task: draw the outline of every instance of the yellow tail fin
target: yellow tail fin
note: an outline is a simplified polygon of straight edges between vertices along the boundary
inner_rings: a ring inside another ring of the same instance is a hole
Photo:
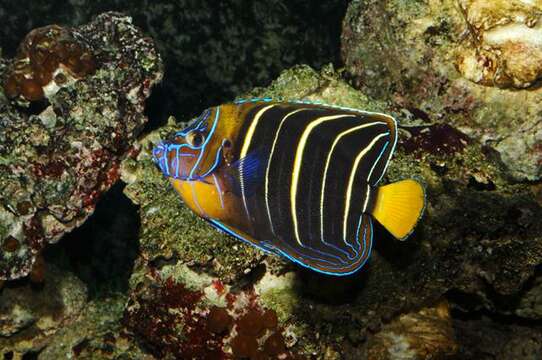
[[[425,205],[425,196],[424,189],[420,183],[412,179],[408,179],[379,187],[374,209],[372,212],[373,217],[381,224],[395,237],[400,240],[404,240],[410,235],[423,212]]]

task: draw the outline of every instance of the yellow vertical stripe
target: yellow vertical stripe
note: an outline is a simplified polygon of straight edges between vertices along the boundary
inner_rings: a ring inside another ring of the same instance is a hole
[[[343,239],[346,243],[347,230],[348,218],[350,207],[351,201],[351,197],[353,184],[359,163],[366,154],[381,138],[385,136],[389,136],[389,133],[383,133],[383,134],[376,136],[367,147],[364,148],[357,156],[355,160],[350,174],[346,193],[345,206],[345,212],[343,218]]]
[[[251,141],[254,135],[254,133],[258,125],[260,119],[266,111],[270,109],[276,105],[269,105],[257,112],[252,121],[247,131],[240,154],[239,159],[244,159],[246,156],[250,147]],[[244,166],[242,163],[239,168],[240,184],[243,202],[247,216],[249,216],[248,211],[245,194],[244,179]]]
[[[315,127],[325,122],[347,117],[354,117],[353,114],[344,114],[340,115],[336,115],[317,118],[306,127],[302,134],[297,147],[295,156],[292,177],[292,182],[290,190],[291,212],[293,222],[294,232],[296,240],[301,246],[303,245],[300,239],[298,226],[297,211],[297,190],[302,159],[307,140],[310,134]]]
[[[357,126],[342,132],[336,137],[328,153],[324,169],[322,185],[321,189],[320,206],[320,226],[321,238],[322,242],[326,242],[324,238],[324,201],[325,191],[327,179],[327,175],[333,153],[335,148],[341,139],[345,136],[355,131],[375,125],[387,125],[383,122],[373,122]]]
[[[304,110],[308,110],[308,108],[302,108],[291,112],[284,116],[282,120],[281,120],[274,137],[271,148],[269,158],[267,165],[265,176],[265,199],[269,222],[271,227],[272,232],[274,233],[274,230],[271,215],[269,201],[269,175],[271,163],[275,150],[276,144],[278,140],[280,131],[281,131],[283,125],[288,118],[293,115],[299,112]]]

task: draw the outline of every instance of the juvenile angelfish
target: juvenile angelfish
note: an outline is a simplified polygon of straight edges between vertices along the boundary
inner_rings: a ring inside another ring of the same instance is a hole
[[[332,275],[348,275],[362,268],[371,254],[373,232],[373,219],[379,222],[397,239],[404,241],[413,230],[425,207],[424,189],[416,180],[405,180],[379,187],[397,142],[397,125],[395,119],[388,115],[304,102],[275,102],[269,99],[244,100],[207,109],[184,129],[171,135],[169,140],[161,142],[153,151],[153,159],[178,192],[188,207],[215,227],[268,253],[280,255],[315,271]]]

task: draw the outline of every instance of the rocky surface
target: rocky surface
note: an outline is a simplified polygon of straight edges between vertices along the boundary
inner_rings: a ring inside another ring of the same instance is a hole
[[[30,283],[14,283],[7,286],[0,294],[0,355],[5,357],[9,353],[37,353],[50,341],[50,337],[61,328],[68,326],[76,320],[86,306],[87,298],[87,290],[84,284],[72,274],[64,273],[51,266],[45,273],[42,284]]]
[[[342,37],[342,52],[347,71],[358,88],[377,99],[389,101],[394,108],[407,110],[410,116],[424,122],[450,124],[495,150],[507,169],[507,175],[517,180],[539,180],[542,176],[542,141],[541,100],[542,92],[539,79],[542,73],[540,35],[542,5],[536,1],[479,1],[475,0],[413,1],[396,0],[384,1],[352,1],[344,21]]]
[[[15,279],[28,274],[36,256],[46,244],[58,241],[61,236],[83,223],[92,212],[99,197],[117,181],[119,165],[147,120],[143,113],[144,103],[152,87],[162,76],[161,61],[152,41],[131,24],[131,19],[118,14],[110,13],[99,16],[90,24],[77,28],[50,27],[37,30],[27,37],[21,46],[18,57],[14,60],[0,59],[0,78],[4,85],[0,93],[0,247],[0,279]]]

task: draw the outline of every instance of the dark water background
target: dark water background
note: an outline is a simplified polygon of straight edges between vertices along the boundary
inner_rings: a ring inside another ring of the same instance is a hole
[[[348,4],[347,0],[167,0],[107,0],[103,1],[87,0],[2,0],[0,4],[0,46],[5,57],[15,56],[18,45],[28,32],[38,27],[53,24],[77,26],[90,22],[96,15],[106,11],[119,11],[133,17],[133,22],[156,42],[165,64],[164,81],[154,89],[147,103],[148,131],[164,124],[171,114],[182,121],[195,116],[207,107],[226,102],[256,86],[266,86],[285,69],[297,64],[307,64],[317,69],[326,64],[332,63],[337,67],[341,66],[340,53],[341,24]],[[49,247],[45,254],[46,261],[73,272],[87,284],[92,297],[105,295],[111,291],[125,291],[138,248],[139,219],[136,207],[122,194],[123,184],[117,184],[100,201],[93,216],[81,227],[64,237],[57,246]]]

